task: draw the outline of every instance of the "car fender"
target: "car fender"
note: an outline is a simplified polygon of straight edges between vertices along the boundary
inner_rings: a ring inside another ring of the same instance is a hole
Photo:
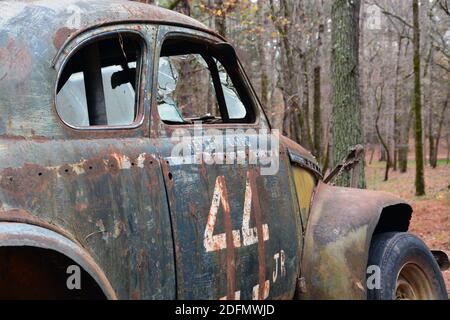
[[[11,222],[0,222],[0,247],[8,247],[27,246],[53,250],[62,254],[71,259],[87,272],[97,283],[105,295],[109,299],[118,299],[115,292],[102,269],[97,264],[88,252],[78,244],[64,236],[54,231],[40,226],[23,223]]]
[[[330,186],[320,181],[314,194],[310,217],[305,234],[304,248],[302,256],[301,276],[303,287],[298,297],[302,299],[366,299],[366,275],[369,250],[372,236],[376,233],[395,231],[403,232],[408,230],[412,210],[411,206],[399,198],[384,192]]]

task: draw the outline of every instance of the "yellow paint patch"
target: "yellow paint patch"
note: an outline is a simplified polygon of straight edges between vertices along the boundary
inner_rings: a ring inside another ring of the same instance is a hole
[[[305,169],[298,167],[292,167],[297,198],[301,214],[302,222],[305,227],[309,216],[311,199],[314,188],[316,184],[316,180],[314,176],[310,172]]]

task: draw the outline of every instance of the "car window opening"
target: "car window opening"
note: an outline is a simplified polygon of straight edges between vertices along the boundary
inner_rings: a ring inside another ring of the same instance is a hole
[[[108,126],[124,126],[133,124],[138,114],[138,107],[136,90],[139,86],[139,72],[141,63],[143,43],[141,38],[137,35],[132,33],[119,33],[94,41],[84,46],[73,55],[65,66],[58,83],[56,101],[58,113],[63,120],[70,125],[77,127]]]
[[[162,46],[159,62],[157,89],[157,105],[160,118],[165,124],[192,124],[197,122],[206,123],[253,123],[255,119],[253,103],[251,97],[245,87],[235,56],[227,55],[218,45],[202,43],[194,40],[180,39],[167,39]]]

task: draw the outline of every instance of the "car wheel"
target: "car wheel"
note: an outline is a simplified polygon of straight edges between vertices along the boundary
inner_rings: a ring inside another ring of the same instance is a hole
[[[367,284],[367,298],[370,300],[435,300],[448,299],[446,290],[444,280],[438,265],[430,251],[421,239],[409,233],[392,232],[376,234],[372,239],[371,247],[369,252]],[[378,270],[379,281],[370,281],[373,274],[370,274],[369,270]]]

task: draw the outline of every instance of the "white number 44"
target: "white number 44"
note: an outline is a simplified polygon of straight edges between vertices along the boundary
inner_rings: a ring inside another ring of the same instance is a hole
[[[215,235],[213,234],[217,217],[219,206],[221,203],[223,211],[225,228],[226,228],[231,226],[231,217],[227,191],[224,176],[218,176],[216,179],[213,197],[204,234],[204,246],[207,252],[223,250],[227,248],[227,236],[226,232]],[[234,230],[231,233],[233,246],[236,248],[241,246],[241,231],[242,231],[242,246],[248,246],[258,242],[258,232],[257,227],[250,227],[250,219],[252,203],[252,190],[250,182],[250,175],[248,171],[247,175],[242,223],[242,230]],[[269,240],[269,229],[267,224],[262,224],[263,237],[263,241]]]

